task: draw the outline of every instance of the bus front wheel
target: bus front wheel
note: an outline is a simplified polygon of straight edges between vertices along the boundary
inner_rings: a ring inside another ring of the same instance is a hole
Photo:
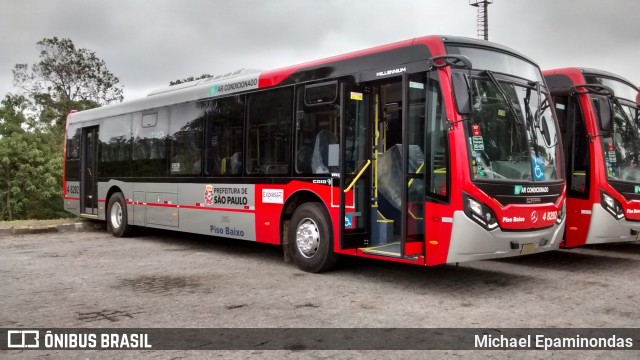
[[[291,228],[289,232],[289,247],[293,260],[299,268],[305,271],[315,273],[323,272],[331,269],[336,264],[337,256],[333,250],[333,233],[330,227],[330,220],[327,212],[325,208],[322,204],[315,202],[301,204],[293,214],[291,221]]]
[[[117,237],[127,237],[131,232],[131,225],[128,224],[127,209],[125,200],[123,194],[119,192],[112,194],[109,200],[106,214],[107,226],[108,231]]]

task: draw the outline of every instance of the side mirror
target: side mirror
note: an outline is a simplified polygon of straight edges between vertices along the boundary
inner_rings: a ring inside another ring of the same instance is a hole
[[[613,111],[610,99],[606,98],[600,98],[593,102],[597,103],[597,109],[600,122],[600,130],[603,131],[609,132],[613,131]]]
[[[472,103],[471,89],[468,78],[465,74],[461,73],[451,73],[451,81],[454,93],[455,98],[455,102],[457,110],[461,115],[471,115],[472,111]]]
[[[471,60],[466,56],[463,55],[449,54],[444,55],[432,57],[428,60],[429,66],[432,69],[437,69],[449,66],[453,68],[461,68],[471,70],[472,66]]]

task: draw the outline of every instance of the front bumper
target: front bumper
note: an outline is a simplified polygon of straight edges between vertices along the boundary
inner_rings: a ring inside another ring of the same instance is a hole
[[[492,231],[488,231],[466,216],[463,211],[455,211],[453,219],[453,227],[447,259],[447,263],[452,263],[509,257],[542,252],[558,249],[564,233],[565,220],[548,228],[529,231],[504,231],[499,228]]]
[[[586,241],[586,244],[594,244],[620,242],[633,241],[639,240],[635,234],[640,233],[640,222],[631,221],[624,219],[617,220],[603,208],[601,204],[597,203],[593,205],[590,223]]]

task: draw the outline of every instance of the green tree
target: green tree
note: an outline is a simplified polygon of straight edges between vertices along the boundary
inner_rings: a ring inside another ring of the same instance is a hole
[[[76,47],[70,39],[53,37],[38,41],[39,61],[31,65],[17,64],[13,70],[14,86],[21,90],[19,94],[8,94],[0,104],[0,219],[38,219],[64,216],[61,184],[62,180],[63,133],[68,113],[73,109],[84,110],[123,100],[122,88],[117,77],[108,70],[104,61],[98,58],[93,51]]]
[[[80,111],[123,100],[123,91],[118,78],[108,70],[104,61],[98,58],[94,52],[83,48],[77,48],[69,38],[45,38],[37,43],[39,51],[39,61],[31,66],[24,64],[16,64],[13,70],[14,85],[23,91],[32,100],[38,114],[38,124],[44,128],[54,126],[59,134],[65,125],[67,114],[73,109]]]
[[[198,80],[208,78],[213,77],[213,75],[207,74],[202,74],[202,75],[195,77],[191,76],[183,79],[178,79],[174,81],[170,81],[169,85],[172,86],[184,83]]]
[[[29,101],[23,96],[10,94],[1,102],[0,111],[0,219],[4,220],[25,219],[29,218],[38,219],[64,216],[62,205],[61,189],[62,157],[57,140],[52,132],[40,129],[29,129],[28,124],[33,121],[26,114],[29,107]]]

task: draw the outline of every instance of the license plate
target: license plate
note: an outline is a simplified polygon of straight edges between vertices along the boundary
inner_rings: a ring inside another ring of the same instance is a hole
[[[533,253],[538,248],[538,244],[536,243],[531,243],[527,244],[524,244],[522,247],[521,251],[521,255],[524,255]]]

